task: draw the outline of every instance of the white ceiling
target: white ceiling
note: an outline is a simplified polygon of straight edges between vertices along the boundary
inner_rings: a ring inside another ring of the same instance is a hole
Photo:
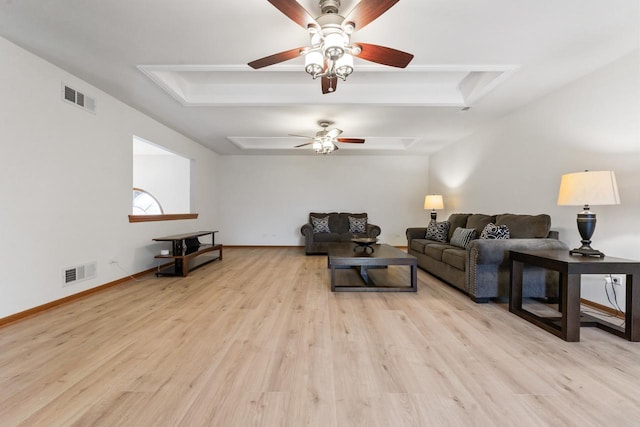
[[[427,154],[470,134],[480,127],[638,48],[640,40],[640,0],[402,0],[375,21],[353,35],[352,41],[379,44],[415,54],[415,59],[402,71],[356,59],[356,69],[346,82],[339,82],[337,93],[321,95],[320,82],[304,74],[302,57],[256,71],[245,64],[260,57],[309,44],[306,31],[282,14],[266,0],[221,1],[217,0],[138,0],[80,1],[6,0],[0,3],[0,35],[53,63],[219,153],[224,154],[310,154],[310,149],[291,149],[302,141],[287,134],[315,135],[318,120],[332,120],[345,137],[366,137],[370,143],[349,146],[335,154]],[[298,0],[314,16],[319,14],[317,0]],[[358,0],[342,0],[341,14],[345,16]]]

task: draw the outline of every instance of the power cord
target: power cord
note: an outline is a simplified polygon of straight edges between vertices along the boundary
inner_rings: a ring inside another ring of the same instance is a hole
[[[127,276],[128,277],[137,282],[142,282],[143,280],[138,279],[131,274],[122,267],[117,260],[112,260],[108,263],[111,265],[116,265],[120,270],[124,272]]]
[[[605,279],[605,292],[607,299],[609,303],[616,311],[616,315],[624,314],[623,310],[620,307],[617,298],[617,294],[614,283],[613,277],[610,273],[608,282]],[[609,295],[609,290],[607,286],[607,282],[611,285],[611,291],[613,298],[613,302],[610,293]],[[624,321],[619,325],[621,326],[625,325],[626,321]]]
[[[618,313],[622,313],[622,310],[619,305],[617,299],[617,293],[615,287],[613,278],[611,274],[609,274],[609,283],[611,284],[611,288],[613,296],[613,302],[611,299],[607,286],[607,282],[605,282],[605,292],[607,296],[607,298],[612,307],[616,309]]]

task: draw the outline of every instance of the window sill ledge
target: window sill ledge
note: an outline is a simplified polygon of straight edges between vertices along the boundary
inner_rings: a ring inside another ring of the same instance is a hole
[[[187,214],[172,214],[150,215],[128,215],[130,224],[131,223],[143,222],[162,221],[177,220],[196,219],[198,218],[198,213],[189,213]]]

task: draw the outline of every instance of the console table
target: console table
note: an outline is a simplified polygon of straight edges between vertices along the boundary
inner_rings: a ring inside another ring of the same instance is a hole
[[[207,257],[207,260],[191,267],[192,270],[219,259],[222,260],[223,252],[222,244],[215,244],[215,234],[219,231],[198,231],[198,232],[155,238],[152,240],[162,242],[172,242],[172,247],[171,252],[166,255],[159,254],[154,258],[163,259],[173,259],[173,265],[163,268],[158,267],[157,276],[187,276],[189,271],[189,261],[194,258],[211,251],[219,251],[218,257]],[[210,235],[211,243],[201,243],[199,237],[207,236]]]
[[[511,276],[509,302],[509,311],[567,341],[576,342],[580,340],[580,326],[597,327],[631,341],[640,341],[640,262],[606,256],[601,258],[570,255],[568,251],[560,250],[517,250],[510,252]],[[580,312],[580,287],[582,274],[626,274],[625,326],[621,327],[598,318]],[[559,305],[560,317],[539,316],[522,308],[523,264],[536,266],[559,272]]]

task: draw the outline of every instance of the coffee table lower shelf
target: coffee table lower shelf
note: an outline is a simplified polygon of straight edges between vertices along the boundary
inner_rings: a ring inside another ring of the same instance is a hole
[[[328,256],[328,266],[331,270],[331,291],[336,292],[417,292],[417,258],[391,246],[384,244],[372,245],[373,252],[354,251],[351,243],[329,245]],[[408,266],[410,270],[410,282],[409,286],[390,283],[375,283],[369,274],[370,270],[389,268],[389,266]],[[337,284],[336,271],[346,269],[357,269],[363,286],[341,286]]]

